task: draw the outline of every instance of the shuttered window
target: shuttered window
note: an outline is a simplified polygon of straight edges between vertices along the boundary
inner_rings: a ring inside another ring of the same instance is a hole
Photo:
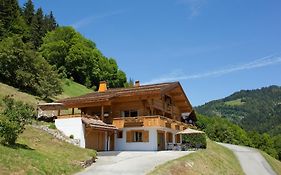
[[[129,142],[149,142],[149,131],[141,130],[130,130],[132,131],[127,131],[126,133],[127,137],[126,135],[126,141]]]

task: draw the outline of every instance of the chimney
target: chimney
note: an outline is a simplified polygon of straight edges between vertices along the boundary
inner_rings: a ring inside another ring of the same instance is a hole
[[[135,82],[135,87],[139,87],[140,85],[140,81],[138,80],[136,81]]]
[[[105,92],[107,90],[107,86],[106,81],[100,81],[100,83],[99,87],[98,92]]]

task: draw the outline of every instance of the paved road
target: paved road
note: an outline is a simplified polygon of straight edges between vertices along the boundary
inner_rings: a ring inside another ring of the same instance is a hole
[[[88,167],[85,171],[78,173],[77,175],[130,175],[142,175],[147,173],[151,171],[154,167],[167,161],[175,159],[191,153],[193,151],[156,151],[158,152],[146,151],[141,152],[135,151],[124,151],[120,152],[102,152],[98,154],[98,158],[96,162],[92,166]]]
[[[220,144],[232,150],[235,154],[240,162],[241,166],[244,171],[246,175],[276,175],[276,174],[261,154],[255,149],[247,147],[234,145],[229,144],[219,143]]]

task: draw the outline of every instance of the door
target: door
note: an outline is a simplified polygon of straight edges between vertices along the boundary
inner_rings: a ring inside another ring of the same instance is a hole
[[[114,145],[115,139],[114,141],[115,136],[114,132],[108,132],[109,135],[110,133],[110,151],[114,151]]]
[[[97,130],[91,129],[87,129],[86,132],[85,142],[86,144],[86,148],[94,149],[98,151],[104,151],[105,149],[105,133],[106,132]]]
[[[165,150],[165,132],[163,131],[157,131],[157,136],[158,150]]]

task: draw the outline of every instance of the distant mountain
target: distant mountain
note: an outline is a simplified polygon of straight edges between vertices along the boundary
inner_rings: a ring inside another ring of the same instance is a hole
[[[225,98],[219,100],[215,100],[202,105],[195,108],[198,113],[203,114],[209,116],[217,116],[224,117],[238,124],[243,128],[249,131],[257,131],[261,133],[269,132],[272,135],[281,134],[281,86],[273,86],[265,87],[260,89],[250,90],[242,90],[231,95]]]

